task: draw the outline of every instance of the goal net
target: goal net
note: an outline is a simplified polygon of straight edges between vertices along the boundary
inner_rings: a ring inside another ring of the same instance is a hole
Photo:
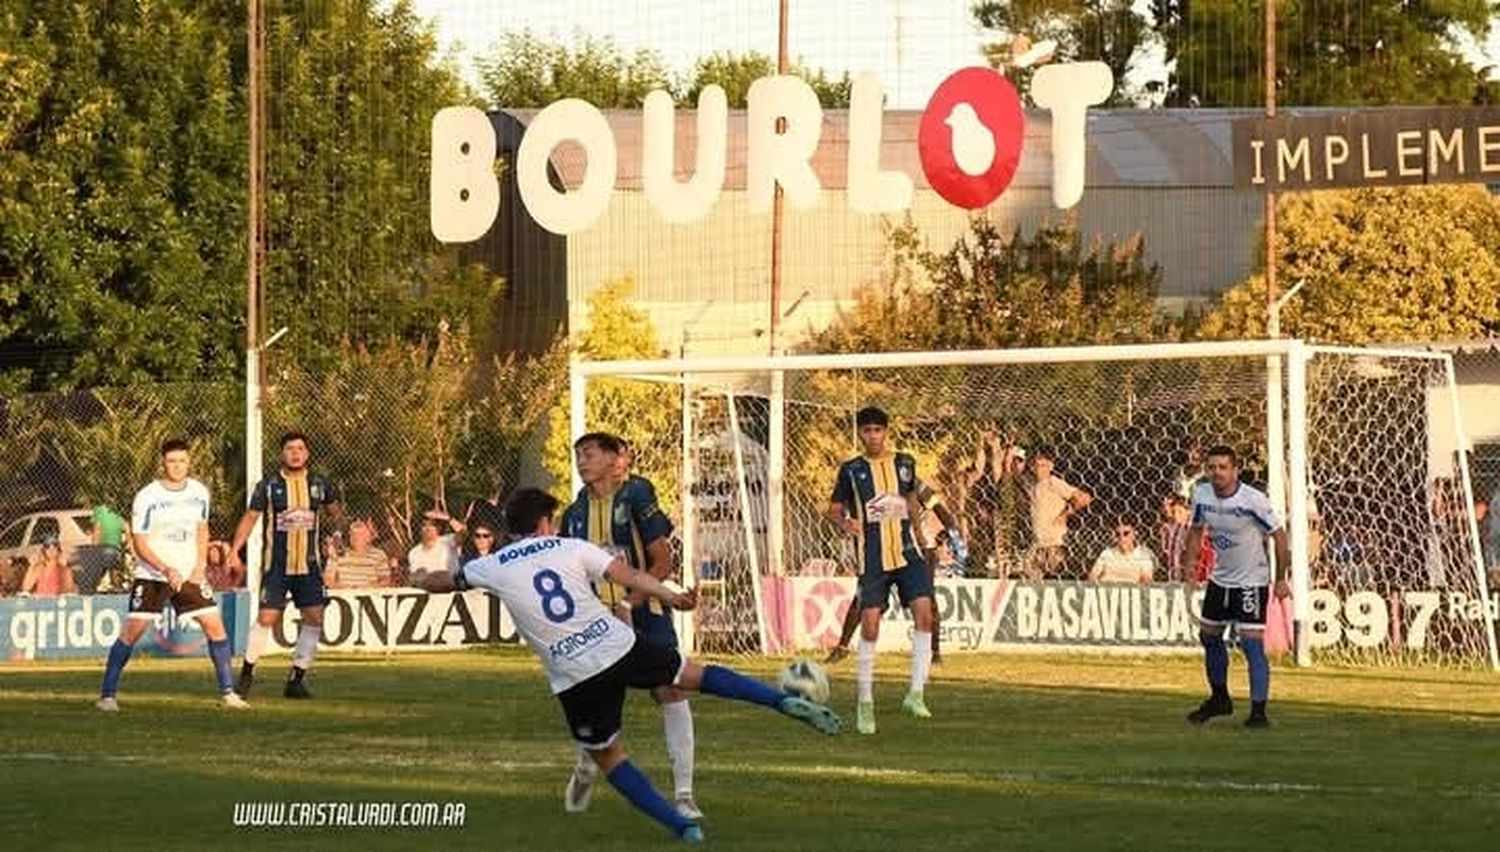
[[[1209,445],[1228,444],[1241,455],[1242,479],[1267,491],[1285,518],[1293,543],[1293,601],[1272,606],[1267,643],[1306,662],[1494,664],[1493,612],[1480,559],[1449,360],[1431,353],[1314,348],[1287,341],[1059,349],[577,363],[572,374],[574,433],[606,427],[636,447],[636,472],[653,480],[675,522],[684,582],[699,588],[701,607],[678,625],[687,643],[699,653],[772,654],[827,647],[835,640],[858,573],[852,544],[825,516],[840,462],[860,453],[853,418],[862,406],[880,406],[891,416],[891,446],[916,458],[918,474],[955,517],[966,548],[953,549],[931,511],[924,518],[939,574],[935,596],[948,649],[979,650],[1018,647],[1149,650],[1195,649],[1203,570],[1178,571],[1171,497],[1189,493]],[[1030,492],[1038,449],[1055,456],[1055,475],[1092,496],[1090,506],[1070,519],[1059,562],[1038,576]],[[1088,579],[1105,549],[1130,550],[1116,535],[1129,530],[1157,563],[1152,583],[1125,586]],[[880,647],[897,650],[910,641],[906,614],[892,606]]]

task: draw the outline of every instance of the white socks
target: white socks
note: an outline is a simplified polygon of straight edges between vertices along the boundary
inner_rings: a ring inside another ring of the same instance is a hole
[[[692,797],[695,759],[695,744],[693,720],[689,702],[685,701],[661,704],[663,717],[665,742],[672,767],[675,787],[675,795],[679,798]]]
[[[597,765],[592,758],[588,750],[579,745],[577,748],[577,762],[575,770],[580,776],[587,778],[592,778],[598,771]]]
[[[873,680],[876,654],[875,643],[861,637],[857,644],[857,670],[858,702],[873,702]]]
[[[270,628],[262,625],[257,621],[250,626],[247,638],[246,649],[243,656],[244,663],[252,666],[256,665],[270,637]]]
[[[296,642],[293,657],[293,665],[305,671],[310,668],[316,652],[317,645],[321,632],[321,626],[308,625],[304,623],[300,628]]]
[[[929,674],[932,657],[932,632],[914,632],[912,653],[910,691],[918,693],[923,691]]]

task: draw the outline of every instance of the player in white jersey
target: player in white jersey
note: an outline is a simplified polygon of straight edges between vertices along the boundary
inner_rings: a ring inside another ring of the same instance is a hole
[[[190,459],[186,440],[170,439],[161,448],[163,477],[140,489],[133,501],[131,534],[136,558],[128,614],[119,636],[110,649],[97,706],[107,712],[118,711],[117,692],[119,681],[137,640],[156,621],[169,601],[179,617],[196,619],[206,636],[223,704],[239,709],[249,706],[233,689],[230,664],[231,646],[206,576],[210,492],[200,481],[189,477]]]
[[[1212,695],[1186,718],[1199,725],[1216,716],[1233,714],[1233,705],[1227,688],[1228,652],[1223,636],[1226,625],[1236,623],[1240,647],[1248,663],[1252,711],[1245,723],[1247,727],[1262,728],[1270,726],[1266,713],[1270,674],[1264,647],[1266,610],[1272,579],[1266,544],[1269,537],[1275,545],[1276,564],[1274,591],[1283,600],[1291,593],[1285,578],[1290,560],[1287,533],[1265,493],[1239,482],[1239,465],[1234,449],[1217,445],[1207,452],[1208,481],[1197,484],[1192,491],[1191,523],[1180,565],[1186,573],[1196,564],[1204,530],[1214,544],[1216,559],[1205,593],[1200,621],[1200,640],[1205,650],[1205,668]]]
[[[512,535],[519,538],[495,553],[468,563],[455,572],[431,571],[417,582],[433,593],[480,587],[499,596],[514,620],[518,631],[542,662],[553,692],[558,698],[575,740],[588,751],[609,782],[636,807],[690,843],[703,840],[701,828],[660,795],[627,757],[620,736],[626,687],[647,690],[667,685],[762,705],[805,722],[829,735],[840,731],[840,717],[826,707],[785,693],[719,665],[701,665],[680,656],[674,647],[640,641],[631,626],[613,616],[593,591],[594,584],[607,580],[654,597],[679,610],[696,606],[696,592],[676,593],[645,571],[634,570],[623,556],[614,556],[589,541],[559,538],[554,520],[559,501],[539,489],[519,488],[507,501],[505,515]]]

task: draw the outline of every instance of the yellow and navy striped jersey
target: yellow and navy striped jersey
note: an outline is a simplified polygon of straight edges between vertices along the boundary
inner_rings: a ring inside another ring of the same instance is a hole
[[[888,453],[877,459],[861,455],[841,464],[830,502],[843,504],[849,514],[863,525],[865,533],[857,538],[863,572],[886,572],[903,569],[914,559],[920,560],[911,523],[907,495],[918,492],[922,485],[917,476],[915,460],[906,453]]]
[[[600,545],[622,550],[633,568],[643,571],[648,567],[646,549],[648,545],[671,534],[674,525],[660,509],[654,487],[650,481],[632,474],[613,492],[603,497],[594,497],[586,488],[580,489],[574,501],[563,513],[560,532],[564,537],[584,539]],[[624,601],[628,592],[623,586],[607,581],[595,590],[606,605],[613,606]]]
[[[280,471],[262,480],[251,494],[250,508],[263,514],[265,539],[263,563],[266,571],[282,572],[287,576],[298,576],[321,571],[321,565],[319,510],[323,507],[340,501],[336,489],[325,477],[303,470],[293,473]]]

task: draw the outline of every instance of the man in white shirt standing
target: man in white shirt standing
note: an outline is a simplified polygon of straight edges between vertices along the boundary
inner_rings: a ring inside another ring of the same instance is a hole
[[[170,439],[161,448],[163,476],[139,490],[133,501],[131,532],[136,558],[127,617],[120,635],[110,650],[97,707],[106,712],[118,711],[117,693],[119,682],[136,642],[170,602],[179,617],[196,619],[208,639],[208,649],[225,707],[243,708],[249,705],[233,690],[230,643],[206,576],[210,495],[203,483],[188,476],[190,464],[189,445],[184,439]]]
[[[785,693],[722,666],[697,664],[664,645],[639,641],[634,628],[613,616],[594,592],[594,584],[608,580],[651,596],[679,610],[696,606],[695,592],[675,593],[647,572],[633,569],[622,556],[614,556],[588,541],[558,537],[554,518],[559,501],[536,488],[521,488],[505,504],[509,529],[520,538],[493,554],[470,562],[456,571],[433,571],[418,579],[418,585],[434,593],[480,587],[500,597],[526,643],[539,657],[576,741],[587,750],[608,781],[637,808],[687,842],[702,842],[702,829],[663,798],[627,757],[620,737],[626,688],[647,690],[666,685],[762,705],[802,721],[827,734],[838,733],[842,723],[827,707]]]
[[[1291,594],[1286,579],[1290,556],[1287,533],[1266,494],[1239,481],[1239,465],[1235,451],[1227,446],[1215,446],[1206,451],[1208,480],[1194,487],[1191,510],[1191,524],[1181,563],[1185,571],[1195,565],[1205,529],[1218,555],[1207,584],[1200,621],[1200,640],[1205,650],[1205,670],[1212,695],[1187,717],[1193,724],[1202,724],[1216,716],[1232,715],[1233,705],[1227,688],[1228,652],[1223,637],[1226,624],[1238,624],[1239,644],[1248,664],[1252,710],[1244,725],[1253,728],[1270,727],[1266,712],[1270,674],[1264,647],[1266,608],[1272,583],[1266,540],[1274,541],[1276,559],[1275,594],[1282,600]]]
[[[453,533],[464,529],[463,525],[443,513],[434,511],[424,514],[419,533],[419,541],[408,551],[408,563],[409,573],[413,580],[424,573],[438,571],[456,572],[458,566],[458,546]],[[451,531],[447,533],[442,532],[442,524],[448,525]]]

